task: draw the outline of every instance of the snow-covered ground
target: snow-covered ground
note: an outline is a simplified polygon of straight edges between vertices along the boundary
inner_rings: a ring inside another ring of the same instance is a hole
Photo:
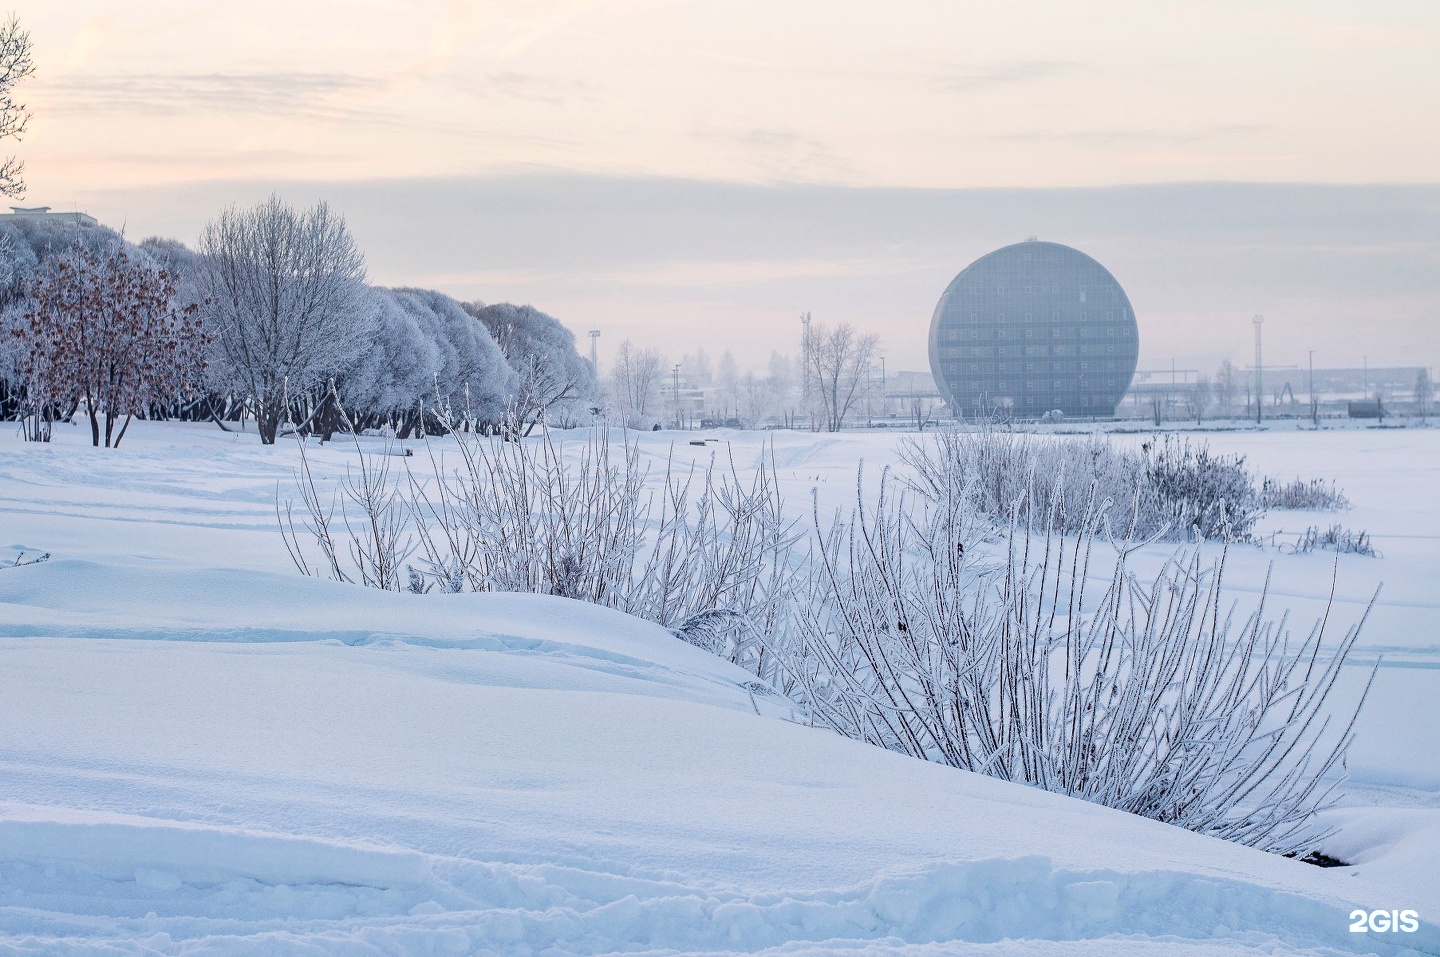
[[[50,562],[0,571],[0,953],[408,953],[1139,954],[1440,953],[1440,500],[1440,430],[1265,431],[1210,434],[1212,449],[1244,452],[1261,473],[1337,479],[1355,507],[1337,516],[1272,513],[1266,528],[1293,533],[1337,521],[1372,534],[1383,557],[1341,556],[1334,620],[1356,621],[1379,581],[1386,585],[1346,675],[1353,688],[1384,658],[1350,763],[1351,782],[1329,851],[1356,866],[1319,869],[1076,801],[883,752],[794,722],[784,700],[746,686],[750,676],[646,623],[603,609],[539,595],[394,595],[298,576],[275,529],[275,489],[290,481],[297,452],[205,427],[136,423],[119,450],[93,450],[67,428],[47,447],[0,435],[0,545],[51,552]],[[816,487],[826,508],[849,503],[858,459],[876,468],[895,460],[896,434],[725,434],[741,466],[771,440],[788,499],[799,516]],[[1231,551],[1229,579],[1238,597],[1254,596],[1273,561],[1272,604],[1302,630],[1323,610],[1335,557],[1245,547]],[[1417,909],[1423,925],[1417,933],[1350,933],[1351,910]],[[706,454],[680,435],[642,435],[645,456]],[[310,453],[323,475],[339,476],[355,454],[338,445]]]

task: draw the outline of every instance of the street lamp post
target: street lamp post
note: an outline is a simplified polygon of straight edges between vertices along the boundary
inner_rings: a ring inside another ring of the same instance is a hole
[[[1263,413],[1262,364],[1262,327],[1264,319],[1263,315],[1255,315],[1253,320],[1255,332],[1255,386],[1256,420],[1257,424],[1261,424]]]
[[[680,391],[680,364],[675,364],[673,368],[673,388],[675,415],[675,424],[677,429],[683,428],[681,416]]]

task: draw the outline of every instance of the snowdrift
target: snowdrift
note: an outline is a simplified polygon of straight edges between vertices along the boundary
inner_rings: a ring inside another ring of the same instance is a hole
[[[18,952],[387,953],[805,952],[802,948],[924,953],[930,943],[994,945],[977,951],[1004,953],[1017,942],[1070,941],[1075,953],[1138,952],[1186,941],[1213,953],[1272,947],[1401,952],[1385,942],[1347,932],[1349,909],[1391,907],[1388,893],[1345,870],[1325,871],[1093,806],[883,752],[806,727],[778,696],[755,693],[751,676],[627,615],[562,599],[523,595],[404,596],[256,571],[141,568],[73,559],[8,570],[0,580],[5,805],[0,806],[1,944]],[[1440,941],[1427,930],[1403,943],[1428,949]]]

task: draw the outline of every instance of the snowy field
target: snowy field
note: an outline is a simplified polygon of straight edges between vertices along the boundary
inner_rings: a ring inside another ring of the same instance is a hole
[[[275,492],[290,483],[298,452],[208,427],[135,423],[120,450],[89,449],[82,430],[62,426],[50,447],[0,434],[0,546],[52,554],[49,561],[0,573],[0,952],[31,954],[643,954],[1146,955],[1440,953],[1440,429],[1225,432],[1206,435],[1213,450],[1242,452],[1262,475],[1335,479],[1354,505],[1338,515],[1272,512],[1263,528],[1284,544],[1310,524],[1368,530],[1382,556],[1340,556],[1331,634],[1358,620],[1377,585],[1385,584],[1341,689],[1352,695],[1381,660],[1327,851],[1354,866],[1320,869],[1076,801],[884,752],[798,723],[783,699],[745,687],[751,676],[651,625],[606,609],[539,595],[397,595],[298,576],[276,529]],[[895,433],[717,433],[744,467],[771,441],[789,507],[806,516],[814,487],[824,508],[849,506],[860,459],[870,474],[895,461]],[[1252,602],[1273,563],[1270,605],[1302,633],[1324,610],[1336,556],[1247,546],[1231,549],[1227,576],[1236,600]],[[1350,933],[1352,909],[1416,909],[1418,933]],[[709,454],[688,444],[694,433],[641,435],[649,460]],[[309,453],[321,477],[339,477],[356,454],[340,442]],[[1158,564],[1171,549],[1154,545],[1142,561]]]

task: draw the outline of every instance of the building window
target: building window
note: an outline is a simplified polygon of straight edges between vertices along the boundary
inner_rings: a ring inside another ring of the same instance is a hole
[[[1086,290],[1082,287],[1079,292],[1079,301],[1083,303],[1087,301],[1087,294]]]
[[[1025,338],[1033,338],[1035,334],[1035,330],[1032,328],[1027,328],[1025,331]]]
[[[979,339],[979,330],[971,330],[971,339]]]

